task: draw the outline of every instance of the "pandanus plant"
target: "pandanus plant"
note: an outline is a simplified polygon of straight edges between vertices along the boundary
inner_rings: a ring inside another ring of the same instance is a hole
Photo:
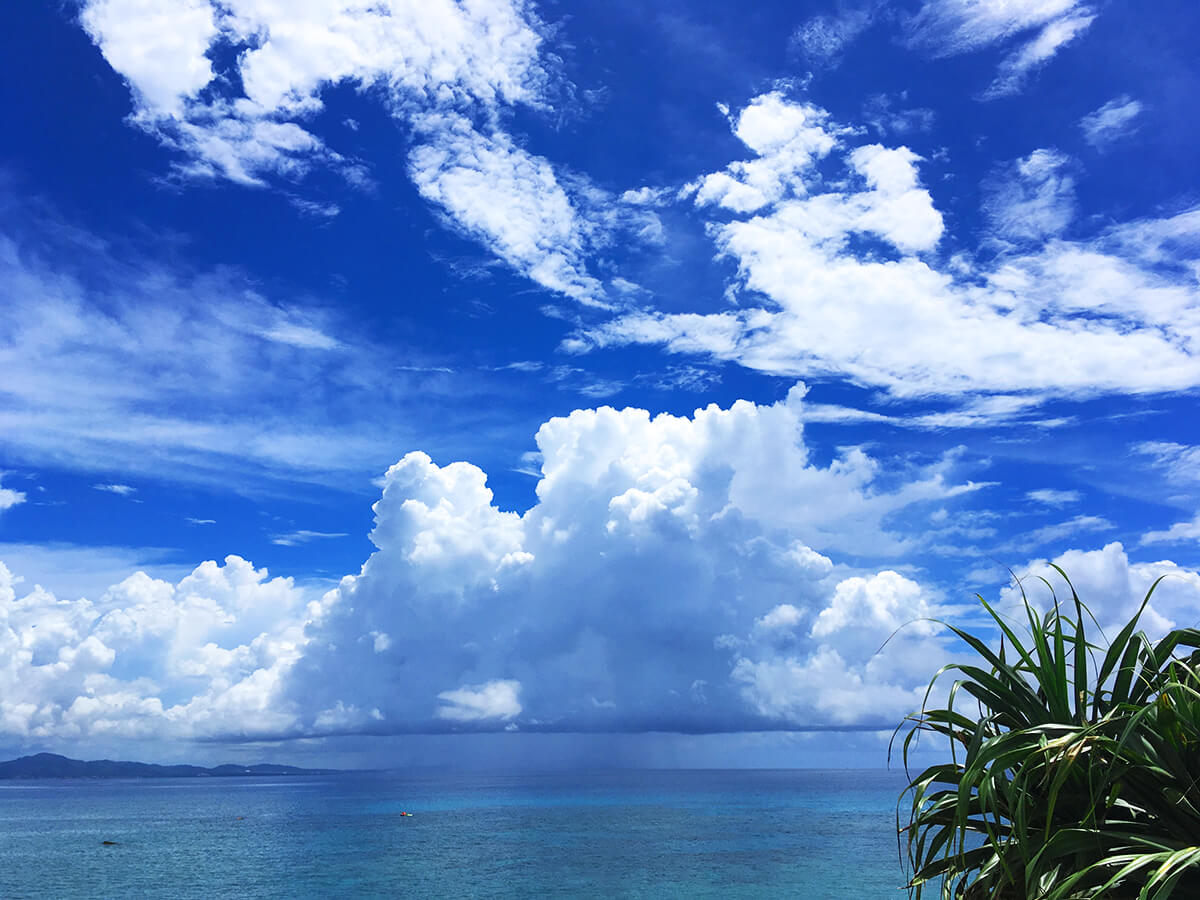
[[[910,894],[918,900],[931,891],[945,900],[1108,898],[1200,898],[1200,629],[1180,628],[1155,641],[1139,629],[1139,621],[1161,579],[1154,583],[1136,613],[1111,642],[1088,637],[1102,630],[1061,569],[1055,567],[1070,589],[1070,602],[1061,602],[1052,589],[1053,607],[1041,616],[1020,590],[1029,629],[1019,634],[991,604],[978,598],[998,630],[998,647],[949,623],[942,623],[969,646],[976,659],[945,665],[932,679],[921,710],[909,715],[893,735],[893,747],[901,732],[905,771],[919,739],[935,736],[950,741],[950,760],[912,775],[898,807],[898,829],[911,867]],[[930,708],[936,685],[953,675],[944,708]],[[901,827],[900,809],[908,806],[908,825]]]

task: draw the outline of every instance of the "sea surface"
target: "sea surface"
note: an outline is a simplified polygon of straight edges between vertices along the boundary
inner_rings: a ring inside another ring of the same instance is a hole
[[[753,770],[721,771],[652,770],[529,775],[361,773],[305,777],[0,781],[0,898],[236,897],[240,898],[413,897],[424,898],[539,897],[904,898],[904,876],[896,850],[896,799],[903,785],[903,773],[880,771]]]

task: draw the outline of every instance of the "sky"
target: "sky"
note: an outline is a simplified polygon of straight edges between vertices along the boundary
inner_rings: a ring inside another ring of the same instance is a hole
[[[1200,623],[1200,155],[1196,154],[1200,8],[1182,0],[845,0],[779,3],[473,0],[13,0],[0,14],[0,640],[0,753],[357,765],[883,765],[892,728],[920,704],[932,673],[963,651],[934,619],[981,627],[977,594],[1012,611],[1014,573],[1043,604],[1059,564],[1104,625],[1122,621],[1163,573],[1145,622],[1154,631]]]

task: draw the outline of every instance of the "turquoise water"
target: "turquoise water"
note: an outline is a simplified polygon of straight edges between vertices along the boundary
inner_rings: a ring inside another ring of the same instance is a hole
[[[869,898],[905,897],[895,838],[895,801],[904,779],[896,772],[787,770],[783,771],[645,771],[547,775],[363,774],[298,778],[0,782],[0,897],[347,897],[351,896],[482,897],[730,897]]]

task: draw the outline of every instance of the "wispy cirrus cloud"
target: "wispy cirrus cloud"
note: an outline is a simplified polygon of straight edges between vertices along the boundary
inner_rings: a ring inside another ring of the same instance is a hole
[[[1028,551],[1057,544],[1078,534],[1111,530],[1117,526],[1103,517],[1092,515],[1078,515],[1069,520],[1041,527],[1030,532],[1018,542]]]
[[[508,426],[469,407],[495,376],[473,372],[432,382],[424,371],[397,371],[394,358],[428,359],[429,347],[393,345],[385,352],[333,306],[253,291],[246,273],[234,267],[198,267],[179,261],[156,243],[148,247],[111,236],[104,241],[64,223],[52,210],[7,202],[0,205],[0,377],[5,399],[0,406],[0,446],[11,461],[101,473],[98,489],[129,497],[141,478],[224,483],[235,475],[246,489],[262,489],[285,478],[342,484],[347,477],[364,480],[385,467],[396,446],[409,442],[413,419],[447,421],[461,414],[483,429]],[[423,411],[437,406],[437,417]]]
[[[1070,158],[1053,149],[1037,149],[1027,156],[999,169],[985,183],[984,211],[996,236],[1020,241],[1041,240],[1061,234],[1074,218],[1075,204],[1074,180],[1070,173]]]
[[[1031,74],[1048,62],[1065,46],[1073,41],[1089,27],[1096,17],[1089,12],[1080,12],[1075,14],[1065,15],[1046,24],[1035,38],[1012,52],[1001,62],[996,78],[981,95],[981,99],[988,100],[1020,93]]]
[[[1081,0],[1014,0],[1002,3],[990,3],[977,0],[924,0],[920,9],[908,20],[906,28],[908,45],[936,56],[950,56],[977,51],[992,45],[1006,45],[1011,48],[1000,64],[996,78],[981,94],[982,99],[992,99],[1020,92],[1030,74],[1050,60],[1058,51],[1085,31],[1095,19],[1095,12]]]
[[[1134,445],[1134,452],[1151,457],[1156,466],[1163,469],[1171,480],[1177,483],[1200,483],[1200,446],[1183,444],[1167,441],[1145,441]]]
[[[1050,506],[1060,507],[1079,502],[1083,498],[1079,491],[1071,490],[1047,489],[1039,489],[1027,492],[1026,497],[1038,503]]]
[[[840,2],[833,13],[817,15],[805,20],[792,35],[790,45],[806,62],[819,68],[832,68],[838,65],[845,50],[852,43],[875,22],[882,6],[880,0],[853,3]]]
[[[137,488],[125,484],[117,483],[99,483],[91,485],[93,489],[98,491],[111,493],[120,496],[127,497],[137,492]]]
[[[602,290],[598,281],[587,274],[583,258],[585,236],[575,208],[548,161],[517,147],[506,134],[480,134],[465,117],[453,113],[422,117],[420,130],[427,140],[414,147],[409,158],[411,176],[422,196],[444,209],[464,231],[482,240],[492,251],[544,287],[585,302],[597,302]]]
[[[1106,103],[1095,111],[1084,116],[1079,123],[1085,139],[1096,149],[1103,149],[1122,138],[1132,134],[1137,130],[1136,121],[1143,111],[1143,104],[1125,94]]]
[[[328,533],[310,530],[299,530],[291,532],[273,535],[270,540],[274,545],[290,547],[308,543],[317,540],[326,540],[346,537],[347,533]]]

